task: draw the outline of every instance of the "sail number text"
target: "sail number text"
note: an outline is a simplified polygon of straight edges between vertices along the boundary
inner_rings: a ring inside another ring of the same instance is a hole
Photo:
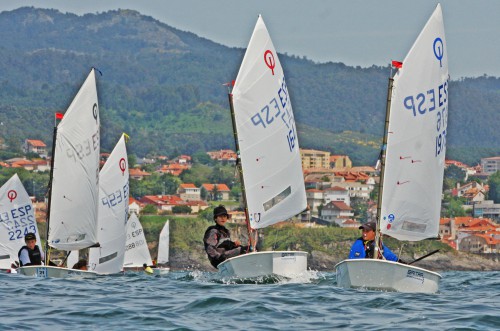
[[[108,208],[112,208],[117,205],[123,202],[124,201],[128,203],[129,191],[129,185],[127,181],[127,184],[122,187],[124,188],[121,188],[101,198],[101,201],[103,206],[107,206]]]
[[[414,117],[420,115],[424,115],[433,111],[436,109],[436,100],[438,107],[444,107],[447,103],[447,82],[444,83],[440,85],[435,89],[433,88],[425,92],[419,93],[415,96],[411,95],[404,98],[403,103],[405,108],[412,111]]]
[[[76,144],[67,148],[66,153],[68,158],[72,158],[76,163],[78,157],[79,160],[81,160],[85,157],[91,155],[92,152],[99,148],[99,130],[90,137],[84,141]]]
[[[144,240],[142,239],[138,239],[140,240],[137,240],[127,244],[126,247],[126,251],[130,250],[128,249],[133,249],[137,247],[139,247],[145,244]],[[142,233],[143,231],[142,229],[138,229],[133,231],[132,232],[127,234],[127,241],[131,240],[130,239],[139,237]]]
[[[0,213],[0,223],[4,223],[8,231],[9,240],[13,241],[14,240],[23,239],[25,235],[31,232],[37,234],[37,229],[35,219],[33,214],[31,205],[28,205],[15,208],[5,212]]]
[[[293,116],[287,87],[284,76],[281,85],[277,92],[277,95],[271,99],[268,103],[252,116],[251,120],[254,126],[260,126],[265,129],[273,126],[277,123],[283,122],[288,130],[286,136],[287,141],[290,151],[293,151],[296,145],[296,134]]]
[[[431,113],[435,113],[436,117],[435,155],[436,157],[440,155],[445,151],[446,143],[447,123],[448,87],[448,83],[447,81],[435,88],[432,88],[426,91],[405,97],[403,101],[404,107],[412,112],[413,117],[427,116]]]

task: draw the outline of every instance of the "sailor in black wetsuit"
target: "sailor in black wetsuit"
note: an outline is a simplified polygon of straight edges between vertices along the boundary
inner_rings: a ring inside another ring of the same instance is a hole
[[[213,215],[216,225],[208,227],[204,236],[204,244],[206,253],[211,264],[216,268],[218,264],[229,258],[243,254],[247,252],[246,248],[242,247],[239,240],[232,241],[230,237],[230,231],[224,226],[230,217],[226,209],[223,205],[220,205],[214,209],[214,215]]]

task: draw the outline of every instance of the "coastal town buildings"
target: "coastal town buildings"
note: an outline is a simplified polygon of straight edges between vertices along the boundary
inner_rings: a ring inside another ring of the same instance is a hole
[[[500,156],[495,156],[497,157],[481,158],[481,165],[483,172],[489,175],[490,175],[500,170]]]
[[[33,153],[38,154],[43,157],[47,156],[46,145],[43,141],[39,140],[30,139],[26,139],[23,145],[22,146],[23,153]]]
[[[487,218],[465,217],[458,217],[454,218],[442,218],[440,221],[439,233],[442,241],[446,243],[455,249],[460,251],[464,251],[472,253],[483,253],[487,254],[494,253],[500,253],[500,225],[491,219]]]
[[[330,152],[314,150],[312,149],[300,149],[301,158],[302,162],[302,167],[304,170],[313,168],[317,168],[330,169]]]

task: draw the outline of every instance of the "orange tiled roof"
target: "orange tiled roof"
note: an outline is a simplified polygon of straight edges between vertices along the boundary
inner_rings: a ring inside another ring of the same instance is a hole
[[[27,143],[32,146],[35,147],[46,147],[46,145],[43,141],[39,140],[27,140]]]
[[[326,189],[326,191],[347,191],[346,189],[338,186],[336,186]]]
[[[130,177],[131,176],[150,176],[151,174],[142,170],[138,168],[133,168],[129,170]]]
[[[341,201],[331,201],[331,202],[326,205],[329,206],[333,206],[337,209],[342,210],[352,210],[352,208],[348,206],[345,202]]]
[[[139,201],[143,203],[150,204],[152,203],[158,205],[184,205],[187,203],[180,198],[180,197],[173,195],[147,195],[143,197],[139,200]]]
[[[214,187],[214,185],[216,185],[219,192],[226,191],[230,191],[226,184],[202,184],[202,185],[208,192],[213,191]]]
[[[191,201],[186,201],[185,204],[191,206],[208,206],[208,205],[205,201],[199,200],[189,200]]]
[[[184,184],[180,184],[180,188],[198,188],[192,183],[182,183]]]

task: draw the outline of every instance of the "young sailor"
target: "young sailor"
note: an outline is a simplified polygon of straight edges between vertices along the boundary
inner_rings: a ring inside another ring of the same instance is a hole
[[[21,267],[23,266],[38,265],[42,265],[44,261],[44,253],[39,247],[36,243],[36,237],[34,233],[28,233],[25,237],[25,241],[26,245],[21,248],[18,253],[19,262]]]
[[[204,237],[204,244],[206,253],[211,264],[216,268],[218,264],[229,258],[247,253],[246,247],[242,247],[239,240],[232,241],[231,239],[229,230],[224,226],[230,217],[226,209],[223,205],[219,205],[218,207],[214,208],[213,217],[216,224],[207,228]]]
[[[369,222],[360,226],[359,229],[362,229],[362,237],[357,239],[352,246],[349,255],[349,259],[372,258],[374,254],[376,223],[374,222]],[[382,244],[382,248],[383,254],[386,260],[393,261],[398,261],[398,258],[389,248]]]

